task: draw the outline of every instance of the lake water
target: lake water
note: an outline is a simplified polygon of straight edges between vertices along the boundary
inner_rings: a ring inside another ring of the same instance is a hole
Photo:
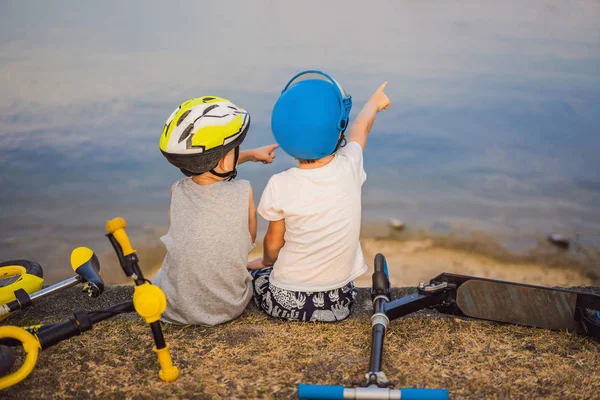
[[[440,231],[462,230],[484,232],[518,248],[535,236],[557,230],[593,242],[600,232],[600,1],[495,2],[389,1],[286,2],[264,1],[146,3],[141,1],[65,2],[0,2],[0,260],[28,258],[40,261],[55,280],[68,274],[69,249],[82,245],[105,251],[104,221],[120,214],[128,220],[135,236],[149,227],[166,227],[169,186],[181,174],[164,160],[157,147],[161,129],[171,110],[188,97],[220,95],[249,110],[253,123],[244,148],[271,143],[270,112],[283,86],[293,74],[304,69],[321,69],[333,75],[354,98],[352,119],[379,83],[387,81],[392,108],[378,116],[365,151],[365,166],[368,176],[363,192],[365,222],[398,218],[411,226]],[[239,175],[252,181],[256,203],[269,176],[295,164],[281,151],[273,165],[243,165]]]

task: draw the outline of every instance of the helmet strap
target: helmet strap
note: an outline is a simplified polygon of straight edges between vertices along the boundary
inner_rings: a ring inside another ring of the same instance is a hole
[[[238,145],[235,149],[234,154],[234,166],[233,170],[229,171],[230,172],[220,173],[215,171],[213,167],[209,172],[218,177],[223,178],[228,178],[225,180],[230,181],[236,178],[237,174],[237,169],[236,169],[239,157],[240,150]]]
[[[347,141],[345,135],[345,130],[341,132],[336,146],[334,150],[331,154],[333,154],[343,147],[347,144]]]

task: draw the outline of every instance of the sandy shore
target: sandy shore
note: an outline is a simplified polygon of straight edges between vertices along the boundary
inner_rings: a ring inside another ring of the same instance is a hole
[[[363,252],[369,266],[369,272],[360,277],[355,283],[359,286],[369,286],[372,272],[374,256],[378,253],[384,254],[387,260],[391,281],[394,286],[416,286],[420,280],[428,281],[442,272],[446,272],[548,286],[587,286],[598,282],[583,271],[574,266],[551,266],[537,262],[525,262],[500,260],[493,257],[459,249],[445,248],[435,244],[433,239],[400,241],[394,240],[386,240],[364,239],[362,243]]]
[[[458,239],[448,236],[438,236],[412,232],[407,232],[395,237],[362,237],[361,244],[369,271],[356,280],[357,287],[370,287],[373,259],[378,252],[383,253],[386,257],[393,287],[403,287],[416,286],[420,280],[428,281],[443,272],[449,272],[533,284],[552,286],[586,286],[600,284],[600,278],[589,260],[581,260],[551,247],[543,246],[527,254],[516,255],[509,252],[490,239],[479,236],[474,238]],[[141,266],[149,279],[153,278],[164,258],[165,250],[161,243],[149,236],[143,240],[137,239],[141,245],[137,246]],[[108,284],[128,283],[116,261],[113,253],[101,254],[102,274]],[[253,259],[262,255],[262,244],[258,242],[248,259]]]

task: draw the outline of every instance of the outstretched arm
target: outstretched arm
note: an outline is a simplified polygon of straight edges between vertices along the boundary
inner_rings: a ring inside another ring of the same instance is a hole
[[[381,110],[389,108],[390,104],[390,100],[384,92],[388,82],[384,82],[374,93],[359,113],[354,123],[351,127],[348,136],[348,140],[351,142],[357,142],[361,147],[364,150],[369,133],[377,115]]]
[[[240,153],[238,161],[238,165],[242,164],[249,161],[258,162],[262,162],[263,164],[267,164],[271,163],[276,156],[274,151],[280,146],[277,144],[273,144],[265,146],[259,148],[242,151]]]

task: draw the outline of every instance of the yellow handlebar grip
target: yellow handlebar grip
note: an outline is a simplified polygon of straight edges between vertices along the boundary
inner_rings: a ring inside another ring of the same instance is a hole
[[[163,291],[159,287],[146,282],[140,285],[136,285],[134,289],[133,300],[134,307],[137,313],[149,324],[158,321],[165,310],[167,305],[166,297]]]
[[[159,363],[162,369],[159,372],[159,376],[162,381],[169,382],[173,381],[177,379],[179,375],[179,371],[177,367],[172,364],[172,359],[169,351],[170,345],[167,343],[165,348],[159,349],[155,347],[153,349],[157,354]]]
[[[13,326],[2,326],[0,329],[0,338],[4,338],[6,337],[18,340],[22,343],[26,356],[25,360],[19,369],[13,373],[0,378],[0,390],[10,387],[22,381],[31,373],[35,366],[40,348],[39,342],[35,336],[21,328]]]
[[[125,233],[126,222],[123,218],[118,217],[106,222],[106,229],[107,233],[113,234],[114,237],[120,245],[122,249],[125,256],[129,255],[135,252],[135,251],[132,247],[126,232]]]

